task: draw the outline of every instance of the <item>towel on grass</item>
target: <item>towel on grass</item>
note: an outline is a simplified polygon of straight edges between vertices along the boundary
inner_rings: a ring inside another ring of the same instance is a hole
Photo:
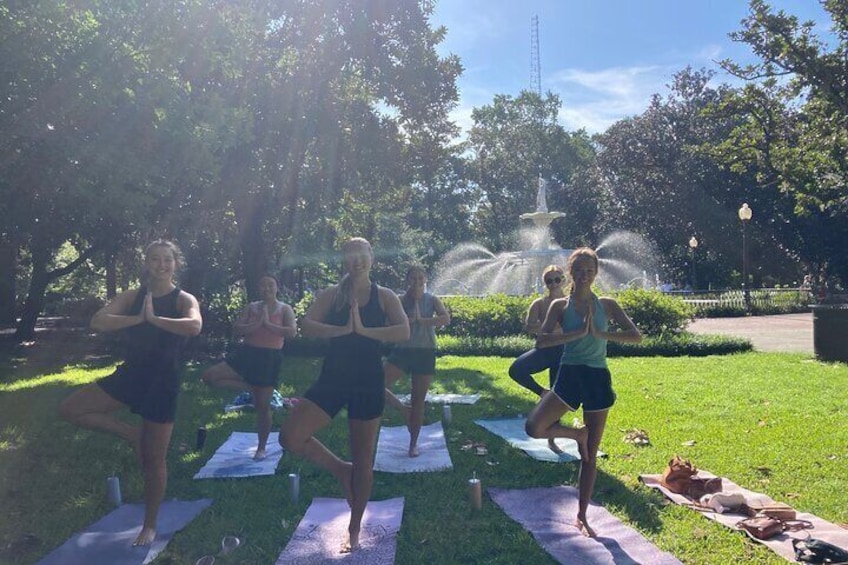
[[[428,392],[425,398],[425,403],[442,404],[465,404],[469,405],[474,404],[481,398],[481,394],[472,394],[468,395],[448,393],[432,393]],[[402,394],[396,396],[403,404],[411,404],[411,394]]]
[[[796,519],[809,521],[814,525],[813,529],[793,532],[787,532],[767,540],[753,540],[765,545],[785,559],[795,562],[795,556],[792,544],[792,539],[804,539],[808,536],[828,542],[844,549],[848,549],[848,531],[809,513],[796,512]],[[661,475],[640,475],[639,479],[647,486],[659,490],[669,499],[678,504],[690,506],[692,502],[689,498],[672,492],[661,484]],[[741,493],[747,501],[760,501],[768,504],[776,502],[766,495],[742,488],[726,478],[722,478],[722,493]],[[735,524],[747,516],[737,513],[728,513],[700,512],[706,517],[734,530]],[[712,478],[716,475],[699,469],[697,477]]]
[[[258,444],[257,434],[253,432],[233,432],[230,436],[216,451],[205,465],[195,474],[194,479],[246,477],[251,476],[274,475],[277,466],[283,451],[278,441],[279,432],[271,432],[266,445],[266,458],[260,461],[252,460]]]
[[[507,419],[475,420],[475,423],[506,440],[512,446],[522,450],[531,457],[538,460],[550,462],[571,462],[580,460],[577,442],[566,438],[556,438],[556,444],[564,453],[558,454],[549,449],[547,439],[530,438],[525,431],[525,418],[507,418]],[[604,457],[603,453],[599,451],[597,456]]]
[[[396,548],[396,537],[400,527],[404,508],[403,497],[380,501],[368,501],[362,521],[360,536],[360,548],[352,553],[342,554],[339,549],[348,541],[348,526],[350,518],[350,509],[345,499],[314,498],[287,545],[276,561],[276,565],[288,565],[294,563],[304,565],[332,563],[389,565],[394,563]]]
[[[561,486],[550,488],[508,489],[487,488],[492,499],[505,513],[531,533],[544,550],[560,563],[577,564],[598,564],[633,565],[640,564],[663,565],[680,565],[680,561],[673,556],[660,550],[634,529],[626,525],[599,505],[590,502],[586,518],[598,537],[588,539],[573,525],[578,511],[578,490],[572,487]]]
[[[422,426],[418,440],[419,456],[412,458],[408,456],[409,432],[405,426],[393,427],[382,427],[379,435],[374,466],[375,471],[398,473],[427,472],[446,470],[452,468],[452,463],[447,447],[441,422],[437,422],[426,426]]]
[[[132,544],[140,531],[144,516],[144,504],[124,504],[81,532],[76,534],[40,561],[38,565],[85,565],[98,564],[123,565],[139,565],[149,563],[165,548],[175,533],[183,528],[195,518],[200,512],[212,504],[211,498],[192,501],[165,501],[160,507],[157,524],[157,536],[152,545],[134,548]]]

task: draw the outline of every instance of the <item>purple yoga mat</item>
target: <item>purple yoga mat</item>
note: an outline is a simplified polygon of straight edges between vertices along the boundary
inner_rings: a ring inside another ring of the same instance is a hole
[[[165,501],[160,508],[157,526],[157,536],[153,544],[143,547],[133,547],[132,543],[140,531],[145,507],[141,504],[124,504],[70,539],[39,562],[38,565],[87,565],[98,564],[121,565],[139,565],[151,562],[166,546],[176,532],[180,530],[193,520],[200,512],[212,504],[211,498],[192,501]]]
[[[401,525],[404,505],[404,497],[380,501],[368,501],[362,522],[360,536],[360,549],[343,555],[339,550],[348,538],[347,530],[350,517],[350,508],[344,499],[315,498],[298,525],[289,542],[276,561],[276,565],[316,565],[330,563],[373,565],[393,565],[396,549],[396,537]]]
[[[572,487],[560,486],[551,488],[509,489],[487,488],[493,501],[501,507],[507,515],[522,525],[552,557],[560,563],[595,565],[604,564],[627,565],[635,564],[666,565],[681,565],[680,561],[670,554],[662,551],[643,537],[639,532],[623,523],[599,505],[591,503],[587,511],[587,520],[598,536],[588,539],[573,525],[577,514],[578,506],[578,490]]]

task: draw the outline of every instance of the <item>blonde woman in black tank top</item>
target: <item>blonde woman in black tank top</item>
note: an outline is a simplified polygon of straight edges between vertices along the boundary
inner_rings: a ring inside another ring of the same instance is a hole
[[[342,247],[345,274],[340,283],[321,292],[307,312],[301,324],[303,335],[330,339],[330,350],[324,361],[319,379],[306,393],[303,400],[296,405],[280,430],[280,443],[286,449],[330,471],[339,481],[350,505],[349,542],[342,547],[342,553],[358,549],[362,516],[371,493],[373,481],[373,459],[384,402],[383,376],[379,342],[400,342],[409,339],[409,324],[400,301],[394,292],[371,282],[370,277],[373,255],[370,243],[363,238],[353,238]],[[314,437],[315,433],[328,425],[342,407],[347,407],[350,436],[351,462],[343,461]]]

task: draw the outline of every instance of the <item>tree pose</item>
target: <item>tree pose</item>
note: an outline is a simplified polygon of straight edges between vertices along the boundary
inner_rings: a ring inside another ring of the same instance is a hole
[[[194,296],[178,288],[174,281],[175,272],[181,266],[182,256],[176,245],[160,239],[147,246],[145,254],[143,286],[121,293],[95,314],[91,321],[92,329],[103,332],[125,330],[127,345],[125,362],[112,374],[74,392],[62,402],[60,409],[63,418],[77,426],[109,432],[127,440],[134,448],[143,473],[145,513],[143,525],[133,545],[148,545],[155,539],[158,510],[164,497],[167,481],[166,456],[175,418],[182,365],[182,349],[186,338],[200,334],[202,323],[198,303]],[[142,417],[141,426],[134,426],[115,417],[115,411],[125,407]]]
[[[640,332],[614,299],[605,297],[599,298],[593,293],[591,287],[598,273],[599,264],[597,254],[587,247],[574,250],[568,261],[568,270],[573,284],[568,296],[553,301],[537,337],[537,349],[564,343],[561,362],[556,381],[552,389],[544,395],[528,417],[525,430],[531,437],[552,439],[559,437],[571,438],[577,442],[581,458],[579,477],[579,508],[575,524],[585,536],[594,537],[595,533],[588,524],[586,513],[593,491],[597,470],[597,453],[603,434],[608,413],[616,399],[607,365],[607,344],[609,340],[626,343],[637,343],[642,340]],[[563,427],[558,421],[566,412],[578,410],[582,405],[585,428]],[[614,322],[620,330],[609,331],[609,322]]]
[[[417,457],[419,453],[417,442],[423,420],[425,399],[430,384],[435,374],[436,352],[435,327],[449,324],[450,316],[439,298],[425,291],[427,277],[423,267],[414,266],[409,268],[406,274],[407,290],[400,300],[410,323],[410,340],[395,345],[383,366],[385,375],[386,401],[403,412],[410,435],[409,457]],[[407,407],[391,392],[391,386],[405,373],[410,373],[412,381],[411,406]]]
[[[279,382],[282,359],[282,348],[286,337],[293,337],[296,333],[295,315],[291,307],[277,299],[278,284],[273,276],[267,275],[260,278],[258,284],[261,300],[249,304],[233,325],[234,336],[244,336],[244,342],[236,348],[236,352],[225,360],[209,368],[200,377],[209,387],[222,387],[238,391],[250,390],[256,411],[257,419],[258,445],[253,459],[260,460],[265,458],[267,441],[272,425],[271,397]]]
[[[342,550],[351,551],[358,548],[361,520],[372,489],[374,452],[383,408],[385,391],[380,346],[381,342],[400,342],[409,339],[409,324],[399,299],[393,291],[370,282],[370,272],[373,262],[373,252],[369,241],[355,237],[346,242],[342,249],[345,274],[339,283],[322,291],[307,312],[302,322],[303,335],[330,339],[329,351],[324,360],[319,378],[306,393],[303,400],[297,404],[281,427],[280,442],[283,447],[330,471],[339,480],[351,507],[349,542]],[[343,406],[347,408],[350,439],[351,462],[341,460],[313,436],[317,431],[327,426]]]

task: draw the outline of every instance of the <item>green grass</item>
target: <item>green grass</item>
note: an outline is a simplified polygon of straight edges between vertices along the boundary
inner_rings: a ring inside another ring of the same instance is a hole
[[[637,483],[639,473],[659,473],[675,452],[692,459],[697,466],[837,523],[848,522],[844,493],[848,484],[848,429],[839,410],[848,403],[848,366],[823,364],[802,355],[749,353],[731,356],[610,359],[617,398],[601,448],[609,455],[600,464],[595,500],[686,564],[722,564],[734,562],[785,563],[774,553],[688,509],[666,504],[661,496]],[[139,502],[142,484],[130,449],[109,436],[74,428],[56,418],[58,404],[71,390],[111,371],[110,359],[48,355],[41,345],[25,353],[5,353],[0,359],[0,564],[34,563],[73,534],[109,512],[105,478],[115,472],[120,476],[125,501]],[[535,400],[506,377],[509,357],[440,357],[434,389],[443,392],[480,392],[485,397],[474,406],[455,406],[448,437],[454,471],[421,475],[376,474],[373,499],[405,496],[404,518],[398,539],[396,563],[554,563],[532,538],[486,498],[482,512],[470,511],[463,486],[474,471],[486,486],[517,488],[575,483],[577,464],[553,464],[534,461],[473,423],[474,418],[528,414]],[[223,535],[238,535],[245,545],[216,563],[269,564],[275,561],[314,496],[342,496],[337,483],[325,472],[298,459],[284,455],[274,478],[192,481],[192,475],[233,430],[253,430],[253,414],[223,414],[221,408],[232,394],[208,391],[197,380],[201,365],[187,369],[169,458],[170,478],[167,496],[186,500],[209,496],[216,501],[173,540],[156,563],[186,564],[217,550]],[[293,357],[285,363],[283,395],[301,394],[317,374],[319,360]],[[346,418],[339,417],[318,437],[342,456],[348,453]],[[636,427],[648,431],[652,446],[638,448],[622,441],[625,430]],[[298,470],[301,474],[301,502],[288,501],[285,474]],[[488,444],[490,454],[484,459],[458,448],[467,438]],[[199,424],[210,429],[204,456],[191,451]],[[439,419],[440,406],[427,406],[427,423]],[[399,415],[387,410],[385,424],[400,425]]]

